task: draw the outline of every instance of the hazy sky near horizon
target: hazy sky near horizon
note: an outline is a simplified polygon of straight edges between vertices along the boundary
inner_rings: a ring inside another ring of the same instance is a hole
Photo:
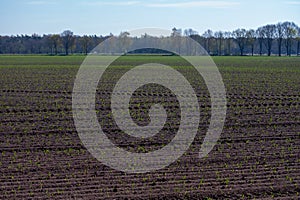
[[[142,28],[160,28],[170,30],[174,27],[184,29],[191,28],[197,31],[201,34],[207,29],[227,31],[231,31],[237,28],[255,29],[260,26],[267,24],[288,21],[293,21],[300,26],[300,0],[293,0],[289,1],[279,0],[253,0],[249,1],[235,0],[206,0],[202,1],[196,0],[149,0],[147,1],[137,0],[60,0],[0,0],[0,35],[36,34],[47,34],[60,33],[64,30],[71,30],[77,35],[106,35],[110,33],[118,34],[122,31],[132,30]]]

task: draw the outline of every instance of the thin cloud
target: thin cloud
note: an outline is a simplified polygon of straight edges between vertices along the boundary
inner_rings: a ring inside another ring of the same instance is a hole
[[[168,3],[159,2],[151,3],[147,3],[139,1],[120,1],[116,2],[110,1],[112,2],[107,1],[101,2],[89,2],[85,1],[87,2],[82,2],[83,5],[94,6],[133,6],[137,5],[141,6],[159,8],[174,8],[179,7],[177,8],[204,7],[208,7],[219,8],[230,7],[235,6],[240,4],[241,3],[230,1],[190,1],[186,2]]]
[[[284,3],[287,3],[285,4],[294,5],[300,5],[300,1],[289,1]]]
[[[50,1],[31,1],[27,2],[27,4],[32,5],[52,5],[56,4],[56,2]]]
[[[85,2],[82,4],[94,6],[98,5],[102,6],[100,5],[105,6],[129,6],[136,5],[140,3],[139,1],[125,1],[121,2],[122,1],[118,2]]]
[[[155,3],[147,4],[148,7],[167,8],[177,8],[175,7],[182,8],[201,7],[205,7],[220,8],[235,6],[241,4],[237,2],[225,1],[190,1],[188,2],[169,3]]]

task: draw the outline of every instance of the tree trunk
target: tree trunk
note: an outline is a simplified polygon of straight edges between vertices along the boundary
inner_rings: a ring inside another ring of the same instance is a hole
[[[240,48],[240,56],[243,56],[243,48]]]
[[[55,52],[54,52],[56,56],[57,54],[57,45],[54,45],[54,48]]]
[[[219,42],[219,52],[218,53],[221,57],[222,53],[221,50],[222,52],[222,39],[220,37]]]
[[[211,39],[207,38],[207,51],[210,56],[210,40]]]
[[[68,45],[66,45],[65,48],[65,54],[68,55]]]
[[[260,53],[259,53],[261,57],[262,55],[262,42],[259,43]]]
[[[230,57],[231,53],[231,42],[229,38],[228,40],[228,54]]]
[[[281,56],[281,48],[282,42],[282,38],[279,38],[278,41],[278,56]]]
[[[299,38],[297,45],[297,56],[299,56],[300,54],[299,55],[300,45],[300,40]]]
[[[272,46],[272,39],[268,39],[267,43],[268,47],[267,45],[268,52],[268,56],[272,55],[271,54]]]
[[[289,37],[286,42],[286,49],[287,53],[286,54],[287,56],[291,56],[291,41]]]
[[[292,38],[289,43],[289,56],[291,56],[292,50],[291,52],[292,48]]]

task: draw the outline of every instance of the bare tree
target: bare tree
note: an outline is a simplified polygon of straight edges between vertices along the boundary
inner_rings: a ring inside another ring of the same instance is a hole
[[[218,31],[213,35],[215,35],[217,46],[217,55],[220,55],[218,56],[222,55],[222,43],[223,37],[224,35],[222,31]]]
[[[172,30],[171,36],[174,37],[183,35],[182,34],[182,29],[178,29],[174,27]]]
[[[55,55],[59,54],[58,53],[58,48],[61,44],[61,39],[60,35],[56,34],[52,34],[54,35],[50,35],[49,39],[51,43],[51,45],[54,49]]]
[[[191,38],[197,42],[201,45],[202,45],[205,50],[206,48],[206,39],[202,36],[201,36],[198,34],[194,35],[191,35],[190,38]],[[191,54],[193,51],[194,55],[197,51],[197,48],[193,45],[195,48],[193,49],[191,49]]]
[[[84,36],[80,38],[80,42],[84,53],[86,56],[88,51],[90,44],[91,46],[91,37],[90,37],[86,35],[84,35]]]
[[[176,52],[192,55],[196,54],[196,48],[192,48],[192,42],[188,38],[192,38],[204,47],[210,55],[214,55],[251,54],[259,53],[261,55],[275,53],[279,56],[285,54],[290,55],[295,54],[300,55],[300,31],[298,26],[292,22],[280,22],[273,25],[268,25],[260,27],[254,32],[253,30],[247,30],[245,36],[245,29],[238,29],[233,32],[225,32],[219,31],[214,33],[212,30],[207,30],[202,36],[198,35],[196,31],[190,28],[184,30],[173,28],[172,33],[169,37],[164,37],[163,44],[167,47],[172,46],[176,48]],[[96,46],[105,39],[112,38],[105,46],[103,52],[108,53],[115,53],[116,49],[120,50],[121,44],[126,44],[126,40],[131,41],[139,40],[139,37],[127,37],[125,33],[124,38],[120,38],[112,35],[102,36],[92,35],[86,36],[75,36],[71,31],[67,30],[60,34],[52,34],[36,35],[38,34],[25,35],[0,36],[0,54],[48,54],[50,53],[54,55],[63,52],[67,55],[73,53],[82,53],[87,54],[91,47]],[[158,37],[144,35],[143,38],[147,44],[159,43]],[[98,53],[99,49],[94,49],[94,53]],[[152,53],[152,50],[142,50],[148,52]],[[123,54],[127,49],[122,49]],[[131,45],[122,45],[125,47]]]
[[[275,36],[277,40],[278,46],[278,56],[281,56],[282,42],[284,35],[284,28],[281,22],[280,22],[276,24]]]
[[[129,46],[131,43],[131,39],[129,37],[130,33],[126,31],[125,32],[121,32],[119,36],[121,44],[121,48],[124,53],[126,54]]]
[[[246,39],[247,35],[246,36],[247,32],[245,29],[238,29],[234,31],[233,30],[233,35],[239,47],[240,51],[240,55],[243,56],[243,52],[245,47],[246,41],[247,43],[247,37]]]
[[[190,28],[189,29],[185,29],[184,31],[184,35],[187,37],[189,37],[193,39],[198,39],[197,36],[199,36],[197,31],[194,30]],[[188,55],[192,55],[193,50],[192,48],[191,50],[192,46],[191,40],[185,40],[186,46],[186,52]]]
[[[184,35],[189,37],[193,35],[197,35],[198,33],[198,32],[190,28],[189,29],[185,29],[184,31]]]
[[[251,54],[253,57],[254,53],[254,46],[256,39],[256,34],[255,30],[251,29],[247,31],[246,35],[247,39],[247,43],[250,45],[251,49]]]
[[[298,27],[297,30],[297,34],[296,38],[297,42],[297,56],[299,56],[300,54],[299,50],[300,52],[300,27]]]
[[[74,44],[75,39],[74,41],[74,39],[73,32],[69,30],[65,30],[61,35],[64,48],[65,48],[65,54],[67,55],[69,54],[69,50]]]
[[[271,54],[272,47],[273,41],[275,36],[276,26],[272,24],[273,25],[266,25],[262,27],[264,29],[263,33],[264,43],[267,49],[268,55],[269,57]]]
[[[227,40],[225,40],[227,43],[227,50],[225,54],[226,55],[231,55],[231,47],[232,33],[230,31],[226,31],[225,33],[224,31],[224,38]]]
[[[263,27],[259,27],[256,31],[257,39],[258,37],[259,49],[259,53],[261,57],[262,54],[263,47],[264,35],[264,31]]]
[[[179,54],[181,53],[181,41],[182,33],[182,29],[178,29],[174,27],[172,30],[171,37],[172,37],[176,40],[173,41],[176,41],[172,44]]]
[[[286,54],[289,56],[291,56],[291,52],[292,42],[293,38],[297,35],[297,25],[295,23],[291,22],[285,22],[281,25],[283,26],[284,34],[285,43],[286,49]]]
[[[211,46],[211,42],[213,38],[213,31],[209,29],[203,34],[203,36],[206,40],[206,48],[207,46],[206,51],[207,49],[208,54],[210,54]]]

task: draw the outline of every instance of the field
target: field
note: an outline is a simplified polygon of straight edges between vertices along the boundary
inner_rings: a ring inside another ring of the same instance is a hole
[[[197,136],[187,152],[178,160],[164,169],[143,174],[125,173],[109,168],[91,156],[82,143],[75,129],[72,112],[72,93],[74,81],[79,67],[83,60],[84,56],[0,56],[0,199],[99,199],[265,199],[298,199],[300,195],[300,77],[300,57],[213,57],[222,75],[227,94],[227,114],[224,129],[218,142],[206,158],[198,159],[198,152],[209,123],[210,109],[209,94],[201,78],[196,77],[189,67],[175,57],[165,56],[129,56],[117,61],[107,74],[106,86],[97,90],[96,110],[107,117],[99,120],[110,139],[123,148],[135,152],[146,152],[160,148],[170,141],[178,128],[178,117],[179,113],[176,97],[169,92],[158,88],[148,93],[137,91],[131,107],[137,123],[142,125],[148,121],[144,111],[147,107],[142,105],[143,100],[160,100],[164,102],[165,107],[173,121],[156,136],[148,140],[136,140],[125,136],[119,137],[118,131],[109,114],[109,91],[113,86],[113,82],[120,78],[118,74],[127,71],[131,62],[138,64],[157,61],[172,65],[186,76],[194,86],[199,86],[198,96],[201,113],[201,119]]]

